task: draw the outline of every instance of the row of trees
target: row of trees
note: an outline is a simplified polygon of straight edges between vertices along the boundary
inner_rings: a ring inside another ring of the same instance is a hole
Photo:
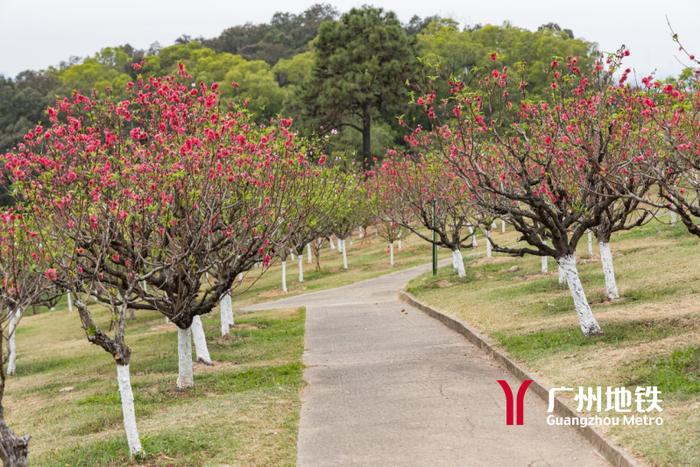
[[[696,82],[691,79],[682,84],[665,84],[647,75],[639,86],[627,82],[631,71],[623,67],[623,60],[630,52],[622,47],[618,52],[598,58],[587,72],[576,57],[552,60],[547,67],[548,95],[544,98],[532,92],[522,71],[503,65],[497,53],[490,56],[494,66],[467,85],[458,79],[449,81],[450,97],[441,99],[435,90],[416,98],[415,105],[424,112],[429,123],[411,128],[406,140],[410,149],[403,154],[391,153],[376,174],[376,190],[382,201],[379,212],[387,219],[412,230],[427,240],[454,251],[456,270],[464,276],[460,248],[472,246],[468,242],[474,226],[482,226],[495,251],[517,256],[530,255],[555,258],[560,268],[560,277],[570,288],[582,332],[589,337],[603,332],[591,310],[576,267],[576,249],[582,237],[593,232],[599,243],[607,296],[611,300],[619,298],[609,242],[612,233],[642,225],[664,208],[678,215],[691,233],[698,235],[698,174],[700,151],[698,143],[700,96]],[[488,234],[495,218],[507,221],[520,235],[517,244],[497,244]],[[435,233],[437,241],[422,234],[416,225]]]
[[[182,391],[194,385],[192,341],[197,361],[211,363],[201,318],[220,304],[222,334],[227,335],[232,324],[231,293],[238,277],[258,264],[267,267],[277,255],[284,257],[291,248],[299,252],[327,228],[329,208],[344,205],[344,194],[352,188],[352,178],[309,157],[314,151],[292,131],[290,119],[276,119],[264,126],[255,122],[246,108],[222,106],[217,83],[210,86],[195,80],[181,64],[177,76],[141,77],[128,83],[119,99],[76,94],[47,109],[47,126],[38,125],[27,133],[15,150],[1,156],[7,180],[11,183],[15,206],[2,212],[0,228],[1,279],[0,304],[4,342],[0,349],[10,348],[21,311],[40,302],[46,294],[68,291],[88,340],[110,354],[115,363],[129,449],[132,455],[142,452],[136,421],[129,369],[132,356],[127,341],[127,318],[135,311],[160,313],[177,326],[179,367],[176,387]],[[0,456],[6,465],[26,465],[28,438],[15,436],[0,417]],[[344,216],[333,216],[335,233],[345,232]],[[89,305],[95,300],[104,305],[106,312]],[[3,364],[1,393],[6,376]]]

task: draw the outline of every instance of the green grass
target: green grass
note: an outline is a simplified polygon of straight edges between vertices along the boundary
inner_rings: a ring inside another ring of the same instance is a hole
[[[237,325],[228,339],[217,338],[218,322],[215,316],[206,316],[203,321],[215,367],[195,366],[195,388],[182,392],[174,389],[177,370],[175,326],[163,324],[161,315],[144,312],[128,325],[127,340],[132,349],[131,371],[138,425],[146,454],[136,464],[189,466],[216,464],[292,465],[296,458],[296,441],[303,373],[302,357],[305,315],[302,309],[247,314],[237,318]],[[115,366],[110,356],[85,340],[76,315],[61,310],[24,317],[21,325],[28,331],[18,335],[18,376],[10,380],[7,395],[9,424],[17,433],[31,433],[30,463],[37,466],[119,466],[129,464],[128,451],[122,427],[121,404],[115,381]],[[61,335],[61,340],[53,339],[54,334]]]
[[[635,362],[622,370],[627,380],[627,384],[632,385],[646,386],[655,385],[664,393],[682,396],[700,394],[700,346],[691,346],[674,351],[671,355],[665,357]]]
[[[558,353],[574,352],[592,346],[600,347],[607,346],[615,347],[626,344],[657,340],[671,335],[677,330],[679,323],[676,319],[666,321],[631,321],[606,323],[604,335],[590,337],[586,337],[578,329],[567,327],[550,329],[524,334],[517,334],[501,332],[495,332],[494,335],[498,340],[510,353],[523,360],[531,361]]]

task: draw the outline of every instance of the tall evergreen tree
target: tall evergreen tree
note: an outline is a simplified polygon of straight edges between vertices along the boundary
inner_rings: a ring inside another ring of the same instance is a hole
[[[362,145],[360,153],[364,169],[368,169],[372,166],[371,135],[373,118],[382,117],[390,120],[401,111],[408,99],[407,83],[416,75],[415,47],[413,38],[408,35],[394,13],[371,7],[363,7],[350,10],[337,21],[322,23],[315,45],[316,60],[311,79],[307,82],[304,91],[304,99],[307,111],[321,133],[342,127],[351,127],[362,134]]]

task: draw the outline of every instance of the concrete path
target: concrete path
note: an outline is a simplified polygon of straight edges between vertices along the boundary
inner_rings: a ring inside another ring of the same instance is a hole
[[[504,396],[496,379],[506,379],[516,389],[517,381],[461,336],[430,317],[398,300],[397,293],[412,277],[430,268],[423,266],[339,288],[256,305],[247,310],[307,306],[304,362],[306,386],[303,394],[298,444],[298,466],[370,465],[375,466],[601,466],[608,465],[583,438],[570,429],[545,425],[546,408],[542,400],[530,392],[525,397],[525,426],[506,426]]]

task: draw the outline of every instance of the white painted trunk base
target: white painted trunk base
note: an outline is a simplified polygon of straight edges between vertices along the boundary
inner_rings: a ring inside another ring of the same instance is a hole
[[[310,264],[312,263],[312,254],[311,243],[307,244],[307,263]]]
[[[671,225],[674,226],[676,225],[677,221],[677,213],[676,215],[675,211],[671,211]]]
[[[191,327],[191,331],[193,338],[196,357],[199,362],[210,365],[212,362],[206,340],[206,336],[203,327],[202,321],[200,316],[194,316]]]
[[[593,236],[591,231],[587,231],[587,246],[588,256],[591,257],[593,256],[593,242],[592,238]]]
[[[347,252],[345,248],[344,247],[344,241],[339,239],[338,241],[340,246],[341,242],[343,243],[342,253],[343,269],[347,270],[348,269],[348,265]]]
[[[398,251],[400,252],[402,249],[402,240],[400,239],[398,240],[397,241]]]
[[[619,298],[619,293],[616,281],[613,263],[613,258],[609,242],[599,242],[599,251],[604,275],[607,299],[614,300]]]
[[[304,280],[303,261],[303,256],[299,254],[298,259],[298,281],[303,284]]]
[[[505,233],[506,231],[506,224],[504,220],[501,220],[501,233]]]
[[[392,241],[389,245],[390,259],[390,265],[393,266],[394,266],[394,244]]]
[[[221,333],[222,337],[229,335],[230,329],[234,324],[234,320],[232,306],[232,299],[228,291],[221,299],[219,304],[220,308],[220,313]]]
[[[474,230],[473,226],[469,225],[468,227],[469,231],[472,236],[472,247],[476,248],[477,246],[477,241],[475,229]]]
[[[8,376],[12,376],[16,374],[16,361],[17,357],[16,346],[16,330],[22,314],[22,310],[18,310],[11,314],[8,321],[8,360],[6,372]]]
[[[123,419],[123,423],[127,439],[130,454],[131,458],[143,452],[137,427],[134,403],[134,398],[130,378],[130,369],[129,365],[117,365],[117,378],[122,408]]]
[[[566,283],[566,278],[565,271],[559,265],[558,270],[558,276],[559,284],[562,285]]]
[[[490,239],[491,235],[491,231],[486,229],[485,234],[486,238],[485,242],[486,246],[486,258],[491,258],[492,256],[492,245]]]
[[[558,261],[560,269],[564,271],[567,283],[573,298],[576,311],[578,316],[580,327],[584,335],[588,336],[602,333],[601,329],[593,314],[583,289],[577,269],[575,256],[571,255],[559,257]]]
[[[332,237],[329,237],[329,245],[330,249],[335,249],[335,247]]]
[[[463,256],[459,248],[452,250],[453,261],[453,265],[458,275],[458,277],[462,278],[466,277],[466,272],[465,270]]]
[[[176,386],[179,389],[186,389],[194,386],[193,373],[192,344],[191,329],[182,329],[178,326],[177,330],[178,336],[178,376]]]
[[[548,273],[548,257],[546,256],[542,256],[541,259],[541,273],[546,274]]]
[[[286,272],[286,260],[281,261],[281,278],[282,284],[281,284],[283,293],[287,293],[288,291],[287,287]]]
[[[67,291],[66,294],[67,304],[68,310],[69,312],[73,312],[73,305],[72,296],[70,291]]]

